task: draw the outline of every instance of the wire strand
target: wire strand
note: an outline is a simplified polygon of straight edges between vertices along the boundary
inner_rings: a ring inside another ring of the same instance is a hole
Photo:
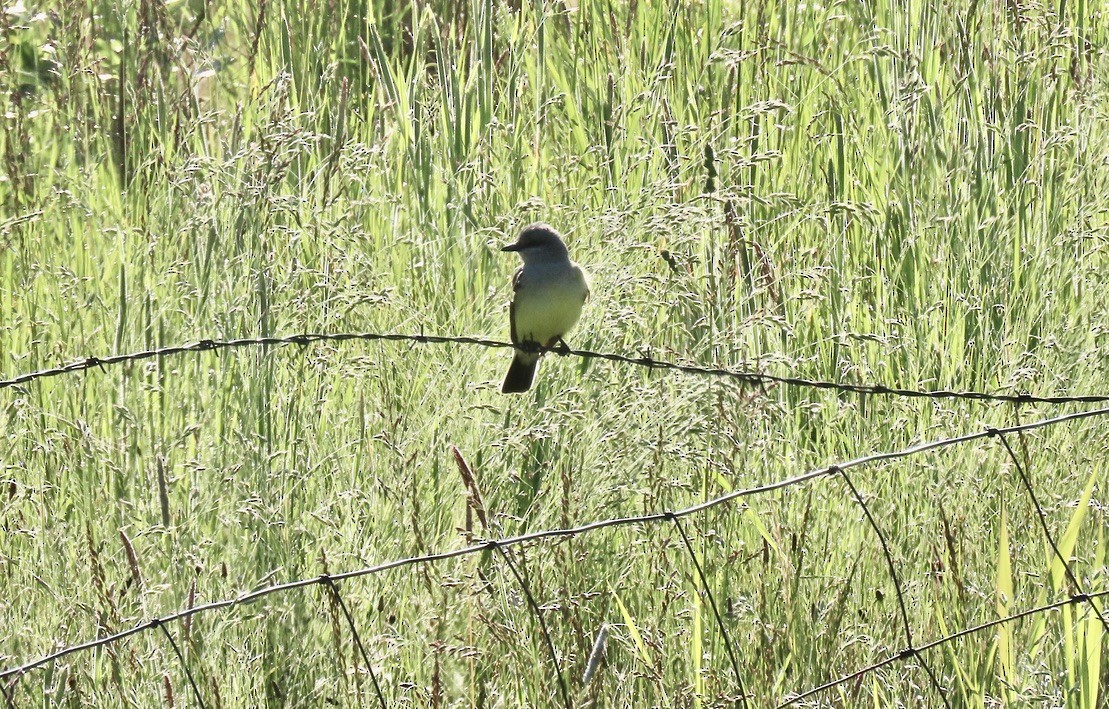
[[[203,339],[192,343],[108,356],[89,356],[65,365],[22,374],[0,381],[0,389],[23,385],[42,379],[125,363],[189,353],[210,352],[240,348],[296,345],[303,346],[325,342],[406,342],[414,344],[453,344],[546,353],[589,359],[597,359],[651,369],[680,372],[684,374],[732,379],[753,386],[782,385],[863,395],[907,398],[950,399],[991,402],[1058,405],[1082,403],[1088,404],[1109,403],[1109,395],[1034,395],[1027,393],[1010,394],[972,391],[912,389],[881,384],[855,384],[675,362],[656,359],[647,354],[631,355],[564,348],[545,348],[523,343],[517,344],[481,337],[369,332],[347,333],[307,333],[290,335],[223,340]]]

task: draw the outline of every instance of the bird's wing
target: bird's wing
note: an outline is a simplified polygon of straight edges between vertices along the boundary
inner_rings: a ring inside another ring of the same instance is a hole
[[[514,274],[511,282],[514,295],[513,299],[510,304],[510,336],[512,343],[516,344],[518,341],[515,317],[515,309],[516,305],[515,293],[519,290],[524,269],[522,265]]]

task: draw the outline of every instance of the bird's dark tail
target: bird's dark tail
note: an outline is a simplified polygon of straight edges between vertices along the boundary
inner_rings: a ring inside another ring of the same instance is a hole
[[[538,356],[517,352],[506,375],[502,385],[501,392],[506,394],[526,392],[531,388],[539,360]]]

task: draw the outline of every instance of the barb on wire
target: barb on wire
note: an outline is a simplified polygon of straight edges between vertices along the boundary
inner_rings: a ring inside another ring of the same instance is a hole
[[[63,648],[23,664],[0,671],[0,680],[11,678],[10,683],[32,670],[74,653],[98,648],[168,623],[185,619],[197,614],[251,603],[272,594],[310,586],[381,573],[392,569],[435,562],[485,552],[493,548],[500,551],[517,577],[539,620],[557,667],[565,701],[569,695],[554,647],[530,590],[505,552],[509,547],[539,540],[573,537],[605,528],[669,521],[694,514],[738,499],[795,486],[861,466],[904,458],[993,436],[1023,432],[1108,415],[1107,407],[1065,414],[1002,428],[991,428],[978,432],[924,442],[898,450],[868,454],[851,460],[817,469],[789,478],[731,492],[679,510],[595,521],[575,527],[546,530],[480,543],[452,550],[393,560],[376,565],[324,577],[319,576],[263,587],[237,597],[194,606],[160,618],[143,622],[127,630]],[[786,704],[795,702],[894,662],[916,656],[924,650],[1004,622],[1066,605],[1109,595],[1109,591],[1075,595],[1070,599],[961,631],[943,639],[908,648],[898,654],[857,672],[791,698]]]
[[[778,705],[777,709],[782,709],[822,693],[832,688],[855,680],[879,669],[932,649],[969,636],[1028,617],[1041,614],[1067,606],[1085,602],[1090,598],[1109,597],[1109,590],[1084,595],[1076,595],[1066,599],[1032,608],[961,630],[922,644],[912,651],[904,650],[826,683],[789,697]]]
[[[499,552],[519,584],[531,609],[537,620],[555,668],[564,705],[566,709],[573,709],[568,687],[558,657],[552,638],[547,627],[540,608],[535,600],[528,584],[503,546],[495,542],[489,542],[486,546],[494,549]]]
[[[0,381],[0,389],[26,384],[41,379],[118,364],[187,353],[202,352],[257,346],[307,345],[320,342],[376,341],[407,342],[414,344],[456,344],[495,348],[509,348],[527,351],[552,352],[559,355],[602,360],[659,370],[673,371],[694,375],[729,378],[750,385],[783,385],[856,394],[910,398],[955,399],[993,402],[1054,404],[1095,403],[1109,403],[1109,395],[1082,395],[1038,396],[1025,393],[1009,394],[972,391],[907,389],[880,384],[853,384],[681,363],[655,359],[647,354],[636,356],[557,347],[545,348],[523,343],[519,344],[472,336],[448,336],[416,334],[363,332],[359,333],[314,333],[224,340],[202,339],[194,343],[102,357],[92,356],[60,366],[23,374]]]
[[[206,709],[206,706],[195,682],[190,669],[182,651],[176,642],[172,634],[163,622],[159,619],[155,619],[150,622],[155,627],[161,629],[178,658],[185,673],[198,707],[201,709]]]
[[[749,706],[747,693],[742,678],[742,674],[725,623],[717,605],[706,576],[696,554],[690,539],[686,533],[679,517],[675,515],[669,515],[669,519],[673,522],[681,537],[691,560],[697,572],[704,594],[708,601],[723,639],[736,678],[737,686],[743,706]]]
[[[923,657],[919,656],[913,640],[912,630],[904,599],[904,595],[899,576],[886,538],[865,500],[844,470],[837,470],[838,475],[846,484],[863,511],[879,541],[889,574],[894,586],[902,620],[906,639],[906,648],[902,653],[903,657],[916,657],[939,695],[945,707],[951,708],[945,692],[930,666]]]
[[[330,575],[325,574],[319,578],[328,589],[341,608],[346,618],[357,648],[366,666],[380,706],[384,709],[388,706],[385,700],[368,654],[358,632],[355,620],[344,599],[340,593],[334,580]]]
[[[1077,597],[1086,597],[1090,607],[1100,621],[1105,630],[1109,634],[1109,623],[1095,602],[1085,592],[1077,577],[1073,572],[1068,561],[1061,552],[1049,529],[1044,511],[1038,500],[1030,480],[1029,476],[1003,433],[997,431],[995,435],[1009,455],[1033,504],[1042,530],[1056,557],[1062,566],[1065,573]]]

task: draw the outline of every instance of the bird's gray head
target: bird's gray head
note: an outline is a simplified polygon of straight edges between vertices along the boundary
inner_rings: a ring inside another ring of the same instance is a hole
[[[501,248],[506,252],[517,252],[525,263],[535,260],[551,260],[568,258],[568,252],[564,242],[558,232],[547,223],[537,222],[524,227],[515,243]]]

